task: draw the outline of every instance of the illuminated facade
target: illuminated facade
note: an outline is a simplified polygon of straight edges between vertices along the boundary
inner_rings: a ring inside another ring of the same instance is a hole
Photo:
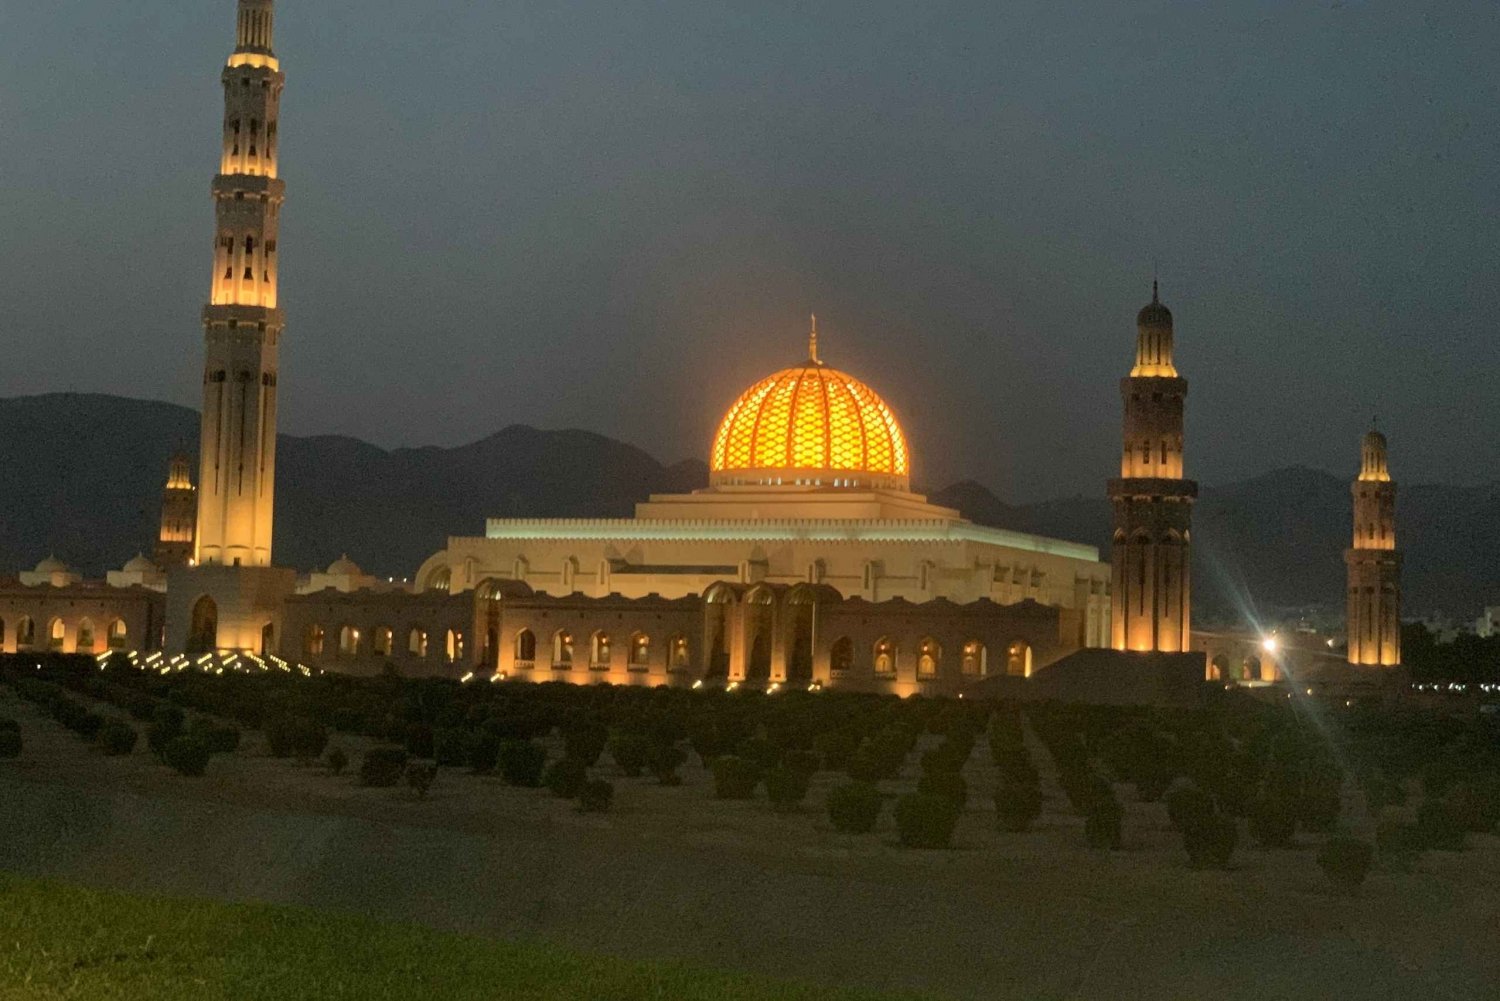
[[[1190,650],[1191,610],[1191,506],[1197,494],[1197,484],[1183,477],[1184,407],[1188,383],[1178,374],[1173,361],[1173,319],[1153,285],[1153,300],[1137,314],[1138,339],[1135,365],[1120,385],[1124,408],[1121,476],[1107,483],[1113,511],[1111,647],[1118,650],[1176,653]]]
[[[1070,646],[1107,645],[1109,637],[1108,569],[1092,546],[977,525],[909,490],[911,455],[895,412],[865,383],[820,361],[814,327],[806,362],[758,381],[730,405],[710,447],[711,485],[689,494],[651,496],[629,519],[490,519],[484,537],[454,537],[416,573],[417,590],[457,593],[515,581],[549,595],[672,599],[703,595],[716,585],[827,586],[849,600],[970,603],[982,601],[1003,607],[1027,601],[1069,611]]]
[[[1378,430],[1371,429],[1362,439],[1360,472],[1352,485],[1353,511],[1353,540],[1345,555],[1347,570],[1347,660],[1352,665],[1398,666],[1401,661],[1400,634],[1400,553],[1396,550],[1395,529],[1396,485],[1388,471],[1387,440]]]

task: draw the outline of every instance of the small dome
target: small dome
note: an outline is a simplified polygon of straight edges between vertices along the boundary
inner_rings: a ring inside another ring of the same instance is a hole
[[[133,573],[156,573],[160,569],[150,560],[140,553],[123,565],[123,571]]]
[[[1157,283],[1153,280],[1153,300],[1145,306],[1138,312],[1137,323],[1139,327],[1162,327],[1171,328],[1173,321],[1171,311],[1159,300]]]
[[[68,573],[70,568],[65,563],[58,559],[54,555],[50,555],[37,565],[34,572],[40,574]]]
[[[331,564],[326,571],[328,575],[345,576],[363,576],[363,570],[345,554]]]
[[[776,372],[747,389],[728,410],[716,434],[709,460],[714,483],[783,480],[821,481],[828,487],[850,479],[851,485],[908,488],[909,456],[906,438],[894,414],[879,395],[855,377],[824,365],[817,357],[815,326],[806,363]]]

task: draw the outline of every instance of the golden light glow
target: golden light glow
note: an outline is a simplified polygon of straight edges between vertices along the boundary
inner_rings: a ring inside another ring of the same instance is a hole
[[[232,68],[247,66],[258,68],[265,68],[275,71],[279,71],[279,60],[274,56],[261,53],[247,52],[235,52],[228,58],[228,66]]]
[[[866,474],[868,486],[881,479],[905,479],[909,474],[909,453],[904,434],[892,411],[874,391],[852,376],[809,359],[803,366],[782,370],[756,383],[742,394],[728,410],[715,436],[709,464],[714,474],[734,472],[783,473],[797,480],[799,472],[827,474],[829,487],[844,474]]]

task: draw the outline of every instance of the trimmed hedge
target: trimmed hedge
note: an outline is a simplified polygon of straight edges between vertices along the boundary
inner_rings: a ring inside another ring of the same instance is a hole
[[[881,794],[875,786],[864,782],[854,781],[830,788],[827,798],[827,807],[831,822],[837,830],[847,833],[866,833],[873,829],[880,813],[883,801]]]
[[[754,797],[755,790],[761,779],[760,769],[752,762],[736,756],[725,755],[714,759],[712,770],[714,781],[715,797],[721,799],[749,799]]]
[[[111,720],[100,730],[97,741],[105,756],[124,756],[132,753],[138,741],[138,732],[123,720]]]
[[[165,746],[164,757],[166,763],[181,775],[192,777],[203,776],[210,759],[211,753],[206,743],[192,736],[180,736],[173,739]]]
[[[919,848],[948,848],[959,814],[959,807],[948,797],[919,793],[899,797],[895,806],[895,818],[901,843],[904,847]]]
[[[768,796],[774,808],[779,812],[791,812],[796,810],[806,798],[810,783],[810,774],[783,765],[767,773],[765,781]]]

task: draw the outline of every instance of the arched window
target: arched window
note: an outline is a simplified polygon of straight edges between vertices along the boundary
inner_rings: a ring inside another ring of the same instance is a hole
[[[94,627],[92,620],[84,617],[80,622],[77,629],[75,648],[78,653],[94,653],[95,642]]]
[[[373,633],[372,644],[372,652],[378,656],[390,656],[392,649],[393,635],[390,627],[381,626],[376,628]]]
[[[66,632],[64,622],[59,618],[55,618],[49,623],[48,636],[48,650],[61,651],[64,645]]]
[[[840,674],[848,672],[853,669],[854,655],[853,641],[846,636],[835,640],[831,647],[830,660],[830,668],[833,673]]]
[[[898,651],[897,644],[888,637],[883,637],[875,643],[873,651],[874,673],[885,675],[894,674],[896,670],[896,662]]]
[[[357,657],[360,637],[359,630],[349,625],[345,625],[340,629],[339,640],[339,656],[344,657]]]
[[[522,628],[515,636],[515,661],[530,664],[535,661],[536,651],[536,638],[534,633],[529,629]]]
[[[644,667],[649,664],[650,652],[650,641],[648,636],[642,633],[634,633],[630,640],[630,655],[629,664],[633,667]]]
[[[921,640],[918,653],[918,676],[929,678],[936,676],[941,659],[941,645],[929,636]]]
[[[566,630],[560,630],[554,634],[553,655],[553,667],[571,667],[574,655],[574,642],[571,633]]]
[[[977,640],[969,640],[963,647],[961,666],[961,672],[968,676],[985,676],[987,672],[987,665],[986,661],[987,653],[985,645]]]
[[[428,637],[426,631],[418,627],[413,627],[410,631],[408,637],[408,653],[418,658],[426,659],[428,648]]]
[[[690,651],[687,638],[680,634],[672,637],[669,641],[669,670],[684,670],[690,668]]]
[[[128,642],[128,628],[123,619],[114,619],[108,627],[107,640],[109,648],[113,650],[124,649]]]
[[[195,654],[213,651],[217,645],[217,605],[213,598],[204,594],[194,603],[192,611],[190,633],[187,653]]]
[[[445,659],[450,663],[461,661],[464,656],[464,643],[462,633],[449,628],[445,635]]]
[[[304,639],[304,652],[310,656],[318,656],[323,653],[325,632],[321,624],[314,623],[308,626]]]
[[[451,586],[451,569],[447,567],[437,567],[428,577],[425,589],[445,592],[449,591]]]
[[[17,644],[18,648],[32,647],[35,643],[35,623],[30,617],[24,616],[18,621],[17,632]]]
[[[1010,676],[1029,677],[1032,669],[1032,651],[1028,642],[1018,639],[1011,642],[1007,648],[1007,656],[1006,673]]]
[[[573,557],[568,557],[563,562],[561,575],[562,591],[564,595],[573,593],[576,589],[576,577],[578,569],[578,560]]]
[[[591,638],[590,667],[597,669],[604,669],[609,667],[610,661],[610,639],[607,633],[600,631],[594,633]]]

